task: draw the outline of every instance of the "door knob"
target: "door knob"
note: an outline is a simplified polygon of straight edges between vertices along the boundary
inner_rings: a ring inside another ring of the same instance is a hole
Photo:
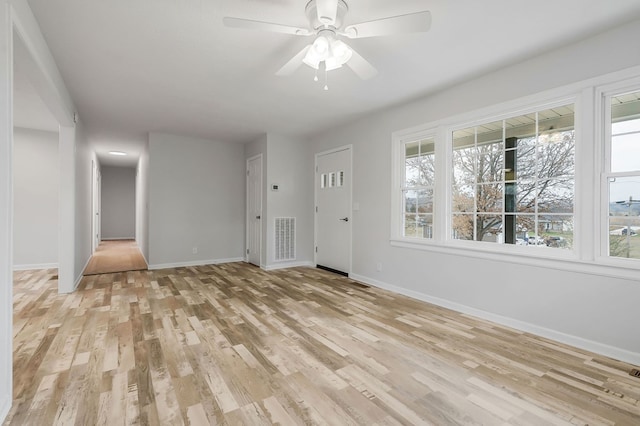
[[[259,215],[255,217],[257,218],[255,219],[261,219],[261,216]]]
[[[347,217],[339,219],[346,222],[350,221],[349,220],[349,218]]]

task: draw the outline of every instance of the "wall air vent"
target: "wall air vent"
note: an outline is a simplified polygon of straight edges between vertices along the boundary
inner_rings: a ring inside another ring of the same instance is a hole
[[[629,374],[632,376],[640,378],[640,370],[636,369],[632,369]]]
[[[274,260],[279,261],[295,260],[296,256],[295,249],[295,218],[275,218],[275,239],[274,237],[275,245],[275,249]]]

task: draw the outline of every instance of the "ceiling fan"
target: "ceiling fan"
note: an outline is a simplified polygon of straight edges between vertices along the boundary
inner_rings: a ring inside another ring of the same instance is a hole
[[[341,67],[346,64],[362,79],[369,79],[377,74],[377,70],[365,59],[339,38],[344,37],[352,39],[383,36],[401,33],[420,32],[425,32],[429,30],[431,25],[431,15],[429,11],[424,11],[385,18],[344,26],[344,18],[349,9],[345,0],[311,0],[306,4],[305,12],[309,22],[309,28],[303,28],[274,23],[231,17],[222,18],[224,25],[228,27],[260,30],[302,36],[316,36],[315,40],[304,48],[275,73],[281,77],[294,73],[303,63],[317,70],[314,80],[318,80],[318,71],[325,72],[325,82],[324,89],[329,90],[326,81],[326,73]]]

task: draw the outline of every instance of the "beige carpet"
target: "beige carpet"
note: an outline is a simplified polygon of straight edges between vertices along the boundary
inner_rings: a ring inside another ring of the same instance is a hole
[[[112,240],[108,241],[102,241],[88,263],[83,275],[91,275],[139,270],[147,270],[147,265],[139,249],[135,240]]]

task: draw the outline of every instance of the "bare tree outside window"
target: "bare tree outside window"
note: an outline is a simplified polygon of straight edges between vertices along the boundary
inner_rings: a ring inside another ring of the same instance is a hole
[[[573,240],[573,221],[575,158],[575,134],[573,120],[573,105],[570,105],[460,130],[453,133],[452,229],[454,238],[508,244],[534,245],[563,248],[571,248]]]

